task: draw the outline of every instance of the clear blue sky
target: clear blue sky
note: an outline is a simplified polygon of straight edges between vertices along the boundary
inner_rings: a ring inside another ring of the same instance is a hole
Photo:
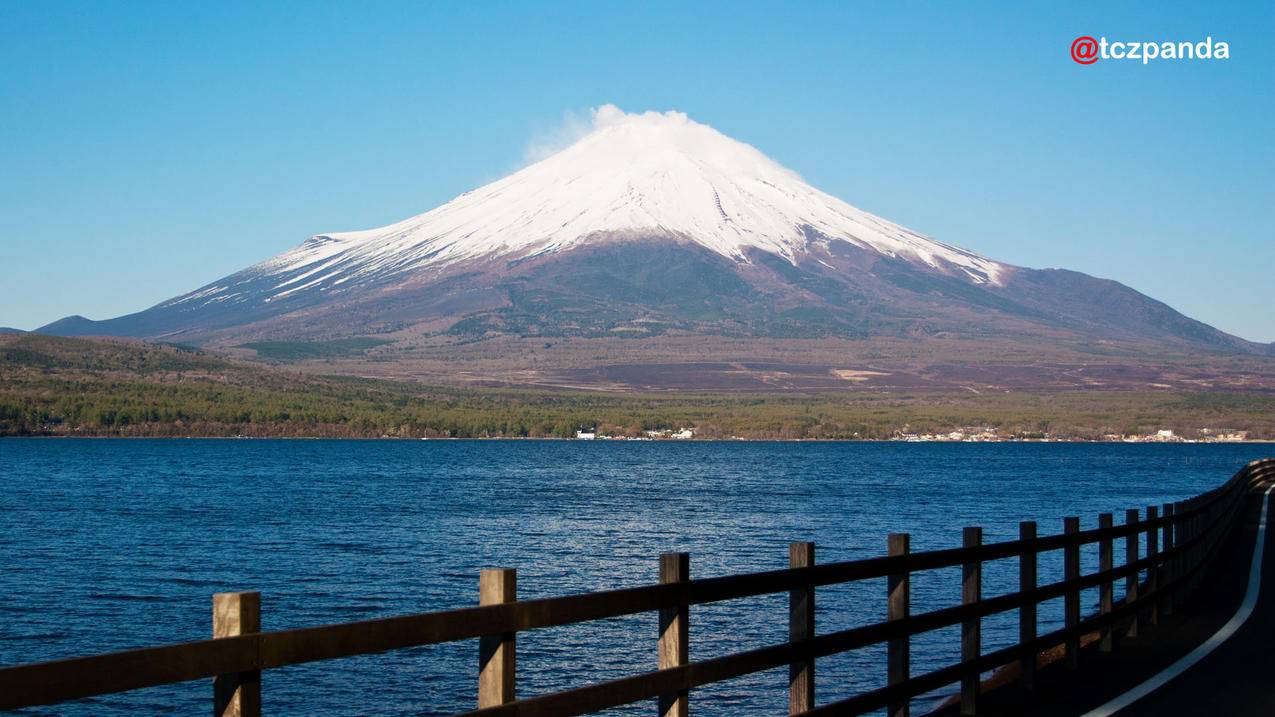
[[[519,167],[529,144],[554,132],[566,114],[613,102],[628,111],[677,109],[757,147],[835,196],[942,240],[1021,266],[1070,268],[1120,280],[1195,317],[1252,340],[1275,341],[1275,3],[811,3],[232,3],[66,3],[8,1],[0,7],[0,322],[28,329],[75,312],[100,319],[144,308],[298,244],[313,233],[380,226],[421,212]],[[1230,60],[1076,65],[1068,49],[1078,35],[1157,40],[1227,40]]]

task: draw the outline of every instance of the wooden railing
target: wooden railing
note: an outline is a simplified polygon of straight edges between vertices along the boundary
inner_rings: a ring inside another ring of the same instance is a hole
[[[1017,662],[1020,685],[1032,688],[1039,653],[1062,644],[1067,666],[1077,666],[1082,635],[1098,633],[1100,651],[1114,649],[1118,631],[1131,636],[1176,608],[1192,590],[1234,526],[1248,490],[1257,483],[1275,480],[1275,458],[1250,463],[1223,485],[1188,501],[1126,512],[1125,523],[1116,527],[1110,514],[1099,515],[1097,528],[1082,531],[1078,517],[1065,518],[1063,534],[1038,536],[1035,522],[1021,523],[1019,540],[983,544],[981,528],[966,528],[960,548],[911,553],[907,534],[890,534],[886,557],[816,565],[813,543],[792,544],[789,569],[693,580],[689,579],[689,556],[681,552],[660,556],[660,584],[517,602],[514,570],[483,570],[478,607],[261,633],[259,593],[230,593],[213,596],[213,639],[0,668],[0,710],[40,705],[212,677],[215,715],[259,715],[262,671],[291,665],[474,638],[479,638],[478,710],[468,714],[567,717],[654,698],[663,717],[686,715],[692,689],[772,668],[789,667],[790,715],[860,714],[885,707],[892,717],[907,716],[910,699],[959,682],[962,714],[975,713],[982,673]],[[647,612],[659,612],[658,670],[520,700],[514,699],[517,633]],[[789,594],[789,642],[694,662],[688,660],[690,606],[784,592]],[[815,603],[818,587],[885,578],[888,586],[887,621],[820,634],[814,630]],[[816,659],[882,643],[887,644],[887,681],[883,687],[818,706],[815,701]],[[910,613],[910,578],[913,573],[960,566],[962,570],[961,604],[918,614]],[[910,674],[910,637],[957,624],[961,628],[960,662],[920,675]],[[981,619],[1010,611],[1019,612],[1018,644],[989,652],[981,651]],[[982,564],[999,560],[1018,560],[1019,591],[983,599]],[[1037,605],[1059,597],[1064,599],[1064,628],[1037,635]],[[1036,579],[1039,554],[1063,551],[1064,580],[1041,586]],[[1097,587],[1101,596],[1098,614],[1081,619],[1080,593]],[[1096,573],[1081,574],[1080,548],[1098,545],[1099,567]],[[1113,544],[1124,540],[1125,561],[1113,566]],[[1117,605],[1112,584],[1124,579],[1126,598]]]

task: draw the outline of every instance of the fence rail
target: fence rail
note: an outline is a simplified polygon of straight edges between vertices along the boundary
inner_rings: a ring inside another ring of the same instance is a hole
[[[213,639],[0,668],[0,710],[34,706],[212,677],[215,715],[260,715],[261,671],[297,664],[477,638],[480,652],[477,709],[467,715],[567,716],[585,714],[642,700],[657,699],[661,717],[686,716],[692,689],[731,678],[788,666],[791,715],[860,714],[885,707],[890,717],[908,717],[910,698],[959,682],[962,714],[975,714],[981,673],[1017,662],[1021,686],[1032,688],[1039,653],[1062,644],[1068,668],[1078,665],[1081,635],[1099,633],[1099,650],[1115,649],[1118,628],[1130,636],[1172,611],[1191,593],[1234,525],[1248,490],[1256,483],[1275,480],[1275,458],[1249,463],[1221,486],[1184,502],[1127,511],[1124,525],[1114,525],[1111,514],[1100,515],[1097,529],[1080,530],[1078,517],[1064,518],[1064,533],[1038,537],[1035,522],[1021,523],[1019,540],[983,543],[980,528],[965,529],[962,547],[911,553],[908,534],[892,534],[884,557],[817,565],[813,543],[793,543],[788,569],[690,580],[690,557],[682,552],[660,556],[660,584],[518,602],[515,570],[482,571],[478,607],[261,633],[259,593],[225,593],[214,596]],[[516,637],[519,632],[649,612],[659,613],[658,670],[544,695],[516,700]],[[689,609],[695,605],[787,592],[790,641],[696,662],[689,661]],[[883,578],[888,582],[887,621],[817,635],[814,621],[817,587]],[[887,682],[884,687],[819,706],[815,700],[816,659],[882,643],[887,644]],[[961,567],[961,604],[917,614],[910,611],[910,582],[914,572]],[[960,626],[960,662],[922,675],[910,674],[910,637],[949,626]],[[1019,643],[990,653],[981,651],[981,619],[1012,611],[1019,614]],[[1019,591],[983,599],[982,564],[1012,558],[1019,562]],[[1064,600],[1064,628],[1037,635],[1037,605],[1059,597]],[[1064,580],[1037,585],[1038,555],[1059,550],[1064,552]],[[1098,544],[1099,571],[1083,575],[1079,558],[1082,546]],[[1099,613],[1081,619],[1080,591],[1099,588]],[[1125,562],[1112,565],[1116,540],[1125,541]],[[1115,603],[1113,584],[1124,579],[1126,599]]]

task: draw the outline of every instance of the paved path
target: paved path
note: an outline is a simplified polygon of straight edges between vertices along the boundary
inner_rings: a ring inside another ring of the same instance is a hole
[[[1028,694],[1011,685],[981,696],[979,715],[1004,716],[1076,717],[1096,711],[1160,674],[1217,634],[1241,607],[1247,588],[1259,523],[1264,490],[1251,493],[1240,527],[1232,533],[1219,562],[1207,573],[1195,599],[1156,627],[1143,627],[1140,637],[1122,639],[1113,653],[1100,654],[1092,646],[1083,650],[1080,670],[1070,672],[1058,663],[1040,671],[1038,689]],[[1251,614],[1236,632],[1191,666],[1141,698],[1103,713],[1119,717],[1206,715],[1210,717],[1257,715],[1275,716],[1275,494],[1271,495],[1261,568],[1261,588]],[[940,711],[942,715],[957,714],[952,708]]]
[[[1260,589],[1252,613],[1236,632],[1217,644],[1216,648],[1197,663],[1144,697],[1115,713],[1120,716],[1185,714],[1236,715],[1275,715],[1275,534],[1270,504],[1263,504],[1267,524],[1260,566]],[[1238,537],[1245,545],[1232,547],[1232,551],[1252,563],[1259,514],[1255,510]],[[1232,560],[1228,565],[1231,602],[1249,586],[1250,577],[1243,563]]]

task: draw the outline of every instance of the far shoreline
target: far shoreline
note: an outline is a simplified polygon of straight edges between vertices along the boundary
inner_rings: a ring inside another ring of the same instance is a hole
[[[329,436],[235,436],[201,435],[170,436],[160,435],[0,435],[0,441],[13,440],[97,440],[120,441],[153,440],[174,441],[191,440],[244,441],[331,441],[354,442],[478,442],[525,441],[592,444],[623,444],[640,443],[683,444],[728,443],[857,443],[927,445],[976,444],[1028,444],[1051,443],[1120,445],[1217,445],[1228,446],[1273,444],[1275,439],[1252,439],[1241,441],[1205,441],[1191,440],[1169,441],[1127,441],[1072,438],[980,440],[907,440],[840,438],[744,438],[638,439],[584,439],[553,437],[502,436],[480,437],[407,437],[391,436],[369,437]]]

